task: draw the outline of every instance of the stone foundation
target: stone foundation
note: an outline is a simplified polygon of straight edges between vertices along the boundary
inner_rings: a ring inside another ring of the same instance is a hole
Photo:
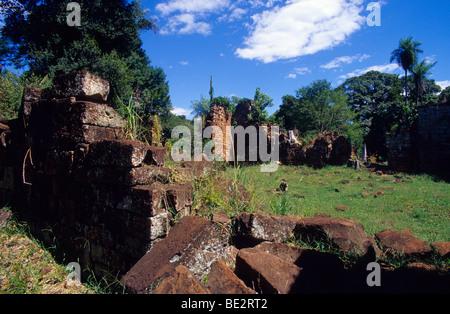
[[[98,275],[125,273],[160,240],[166,236],[170,229],[175,213],[180,216],[189,215],[192,201],[192,189],[190,185],[172,184],[172,170],[164,167],[166,152],[165,148],[148,146],[138,141],[126,141],[122,128],[125,122],[113,109],[104,103],[109,92],[109,83],[87,72],[77,72],[56,78],[52,88],[46,92],[33,88],[26,88],[19,119],[0,124],[2,143],[0,150],[0,199],[4,205],[12,205],[18,212],[21,220],[27,221],[33,234],[48,244],[56,244],[66,255],[67,260],[80,263],[84,269],[88,268]]]

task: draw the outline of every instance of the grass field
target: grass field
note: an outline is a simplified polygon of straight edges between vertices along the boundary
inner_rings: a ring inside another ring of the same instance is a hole
[[[381,175],[364,171],[359,171],[345,167],[327,167],[318,171],[307,167],[281,166],[275,173],[261,173],[259,165],[235,169],[230,167],[221,175],[233,181],[244,185],[249,192],[251,201],[247,209],[241,206],[240,210],[254,211],[260,209],[266,212],[287,215],[294,215],[313,216],[317,213],[323,213],[328,214],[332,217],[339,217],[358,221],[363,224],[367,234],[371,235],[388,228],[394,230],[409,230],[416,236],[427,242],[437,242],[450,241],[450,184],[443,181],[436,180],[428,175],[411,175],[407,174]],[[288,184],[288,192],[277,191],[283,181]]]
[[[201,216],[208,216],[217,211],[224,211],[230,216],[245,212],[261,211],[270,214],[313,216],[319,213],[358,221],[362,223],[367,234],[371,235],[385,229],[400,230],[408,229],[416,236],[429,243],[450,241],[450,184],[426,175],[411,175],[407,174],[383,175],[354,170],[346,167],[328,167],[317,171],[307,167],[281,166],[276,173],[261,173],[259,165],[239,168],[223,167],[213,175],[195,181],[194,202],[193,209]],[[66,283],[67,272],[64,266],[56,262],[49,251],[28,233],[26,226],[14,221],[6,228],[0,229],[0,293],[51,293],[109,293],[113,290],[92,278],[88,284],[78,288],[68,287]],[[282,182],[288,183],[288,192],[278,191]]]

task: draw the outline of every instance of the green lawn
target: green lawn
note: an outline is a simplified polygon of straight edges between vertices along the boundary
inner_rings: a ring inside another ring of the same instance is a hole
[[[327,167],[318,171],[307,167],[281,166],[276,173],[260,173],[260,166],[251,166],[238,169],[228,168],[224,175],[229,179],[242,183],[250,192],[252,199],[252,205],[248,210],[257,210],[262,207],[265,212],[287,215],[294,215],[313,216],[317,213],[324,213],[334,217],[339,217],[358,221],[363,224],[367,234],[371,235],[388,228],[395,230],[403,230],[408,229],[416,236],[428,242],[450,241],[450,184],[442,181],[436,181],[428,175],[412,175],[406,174],[384,175],[355,170],[345,167]],[[277,190],[283,180],[288,184],[288,192],[284,193]],[[348,209],[344,211],[337,210],[336,206],[344,206]]]

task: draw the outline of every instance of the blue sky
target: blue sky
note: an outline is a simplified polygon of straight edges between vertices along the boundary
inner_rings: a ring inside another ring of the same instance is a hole
[[[189,115],[192,100],[199,100],[202,94],[208,95],[210,75],[212,75],[216,96],[233,96],[252,98],[257,87],[274,99],[274,107],[268,110],[270,114],[279,108],[282,96],[289,94],[294,95],[296,90],[318,79],[326,79],[336,86],[352,76],[361,75],[370,70],[399,74],[404,72],[395,64],[389,64],[390,52],[398,47],[399,39],[411,36],[422,43],[423,54],[419,58],[438,62],[429,78],[434,79],[443,87],[450,85],[450,41],[448,36],[450,5],[447,0],[385,0],[379,2],[381,10],[381,26],[369,26],[366,19],[372,12],[365,9],[373,1],[353,0],[203,0],[161,0],[157,1],[143,0],[142,4],[148,11],[148,16],[157,19],[159,33],[147,32],[142,35],[145,49],[154,66],[162,67],[169,81],[171,101],[176,113]]]

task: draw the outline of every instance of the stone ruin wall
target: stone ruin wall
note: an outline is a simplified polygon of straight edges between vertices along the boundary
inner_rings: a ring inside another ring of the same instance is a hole
[[[3,205],[11,206],[19,212],[19,219],[27,221],[33,233],[46,243],[57,243],[66,254],[69,261],[80,262],[83,268],[88,268],[103,277],[107,273],[126,272],[161,239],[167,235],[174,214],[189,215],[192,198],[192,186],[171,183],[172,170],[164,167],[166,148],[147,146],[140,142],[126,140],[122,131],[124,121],[105,101],[109,91],[109,83],[87,72],[77,72],[57,77],[51,90],[42,91],[34,88],[25,88],[23,102],[18,119],[0,123],[1,140],[0,151],[0,199]]]
[[[387,139],[389,167],[396,171],[411,172],[423,172],[437,175],[450,179],[450,103],[443,104],[423,106],[419,108],[419,117],[417,123],[411,128],[401,127],[398,133]]]
[[[352,148],[347,138],[338,134],[337,132],[325,132],[317,137],[308,147],[304,147],[302,144],[290,139],[287,134],[281,133],[279,137],[280,149],[280,162],[285,165],[301,165],[305,164],[312,167],[321,168],[327,165],[345,165],[351,157],[352,152]],[[229,152],[230,148],[234,148],[233,152],[236,156],[238,152],[237,143],[237,134],[234,135],[233,143],[227,143],[226,138],[226,127],[231,126],[232,120],[232,115],[226,112],[222,105],[212,104],[208,118],[207,126],[219,126],[223,131],[224,145],[224,158],[229,156],[225,152]],[[252,109],[253,101],[246,103],[242,103],[237,106],[234,115],[237,125],[246,128],[250,126],[261,127],[267,127],[267,145],[268,153],[270,153],[271,143],[271,129],[274,125],[269,123],[268,125],[249,122],[248,117]],[[249,156],[255,152],[259,152],[260,140],[259,135],[255,146],[250,146],[248,134],[246,135],[245,146],[245,160],[247,164],[251,164]]]
[[[222,106],[218,104],[211,104],[210,111],[207,120],[207,126],[218,127],[222,132],[223,149],[222,151],[224,160],[230,160],[230,148],[234,145],[227,140],[227,127],[231,127],[232,121],[232,117],[231,113],[226,112],[226,109]],[[214,140],[214,133],[212,137]]]

